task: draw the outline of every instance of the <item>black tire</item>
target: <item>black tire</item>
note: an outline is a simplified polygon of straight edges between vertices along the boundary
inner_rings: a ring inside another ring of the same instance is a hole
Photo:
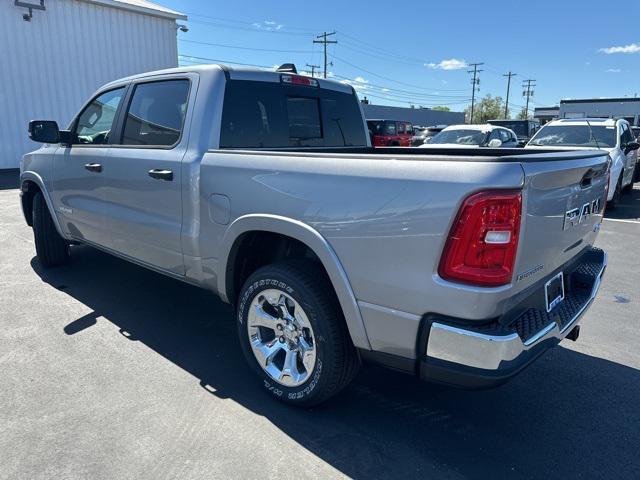
[[[273,395],[281,401],[298,406],[314,406],[327,400],[349,384],[358,371],[360,360],[356,350],[351,341],[342,312],[329,280],[321,267],[314,262],[299,260],[291,260],[268,265],[259,269],[248,278],[240,292],[237,311],[238,331],[242,350],[250,366],[262,381],[264,387]],[[247,324],[249,308],[256,297],[265,290],[274,288],[283,291],[299,304],[308,318],[314,333],[316,360],[313,368],[305,382],[297,386],[286,386],[275,380],[260,366],[251,347]]]
[[[37,256],[41,265],[45,267],[53,267],[63,265],[68,261],[69,255],[67,242],[60,236],[55,226],[47,205],[41,192],[35,194],[33,201],[33,229]]]
[[[611,209],[615,209],[619,203],[622,196],[622,177],[621,175],[616,184],[616,188],[614,192],[614,194],[612,198],[607,204],[607,208]]]

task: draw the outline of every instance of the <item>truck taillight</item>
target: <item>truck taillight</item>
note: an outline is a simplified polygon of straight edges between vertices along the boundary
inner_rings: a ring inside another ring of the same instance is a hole
[[[495,190],[473,194],[464,201],[450,231],[439,266],[439,275],[446,280],[481,286],[499,286],[509,283],[512,278],[520,230],[522,203],[521,190]]]

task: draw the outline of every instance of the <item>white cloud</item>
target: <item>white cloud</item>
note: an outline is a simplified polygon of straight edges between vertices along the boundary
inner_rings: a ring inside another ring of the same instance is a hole
[[[430,68],[442,70],[457,70],[466,68],[468,66],[465,60],[460,60],[454,58],[443,60],[438,63],[428,63],[424,65]]]
[[[342,80],[341,83],[353,86],[353,87],[357,92],[361,92],[370,89],[368,85],[369,81],[365,79],[365,78],[361,76],[356,76],[353,80],[349,79]]]
[[[251,25],[255,27],[255,28],[269,31],[280,30],[282,29],[284,25],[272,20],[266,20],[262,22],[256,22]]]
[[[633,43],[623,46],[617,46],[602,48],[597,51],[607,54],[615,54],[619,53],[628,54],[640,53],[640,44]]]
[[[606,70],[606,72],[611,73],[619,73],[623,70],[616,68],[610,68]]]

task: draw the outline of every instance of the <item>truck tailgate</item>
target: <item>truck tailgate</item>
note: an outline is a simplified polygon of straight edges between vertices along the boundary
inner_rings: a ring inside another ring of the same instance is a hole
[[[606,193],[609,165],[609,158],[607,152],[597,151],[588,151],[582,155],[558,153],[553,160],[532,157],[521,164],[525,174],[523,202],[523,219],[515,271],[513,282],[515,291],[519,291],[548,275],[580,253],[584,248],[593,244],[602,220],[606,199]]]

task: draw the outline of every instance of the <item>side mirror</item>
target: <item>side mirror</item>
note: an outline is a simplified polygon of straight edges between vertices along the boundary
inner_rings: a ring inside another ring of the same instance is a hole
[[[30,139],[36,142],[56,144],[60,142],[60,132],[57,123],[58,122],[46,120],[33,120],[29,122],[28,132]]]
[[[627,154],[632,151],[637,150],[640,148],[640,143],[636,141],[634,141],[627,144],[624,149],[625,154]]]
[[[502,146],[502,141],[499,139],[493,139],[489,141],[488,146],[490,148],[498,148]]]

